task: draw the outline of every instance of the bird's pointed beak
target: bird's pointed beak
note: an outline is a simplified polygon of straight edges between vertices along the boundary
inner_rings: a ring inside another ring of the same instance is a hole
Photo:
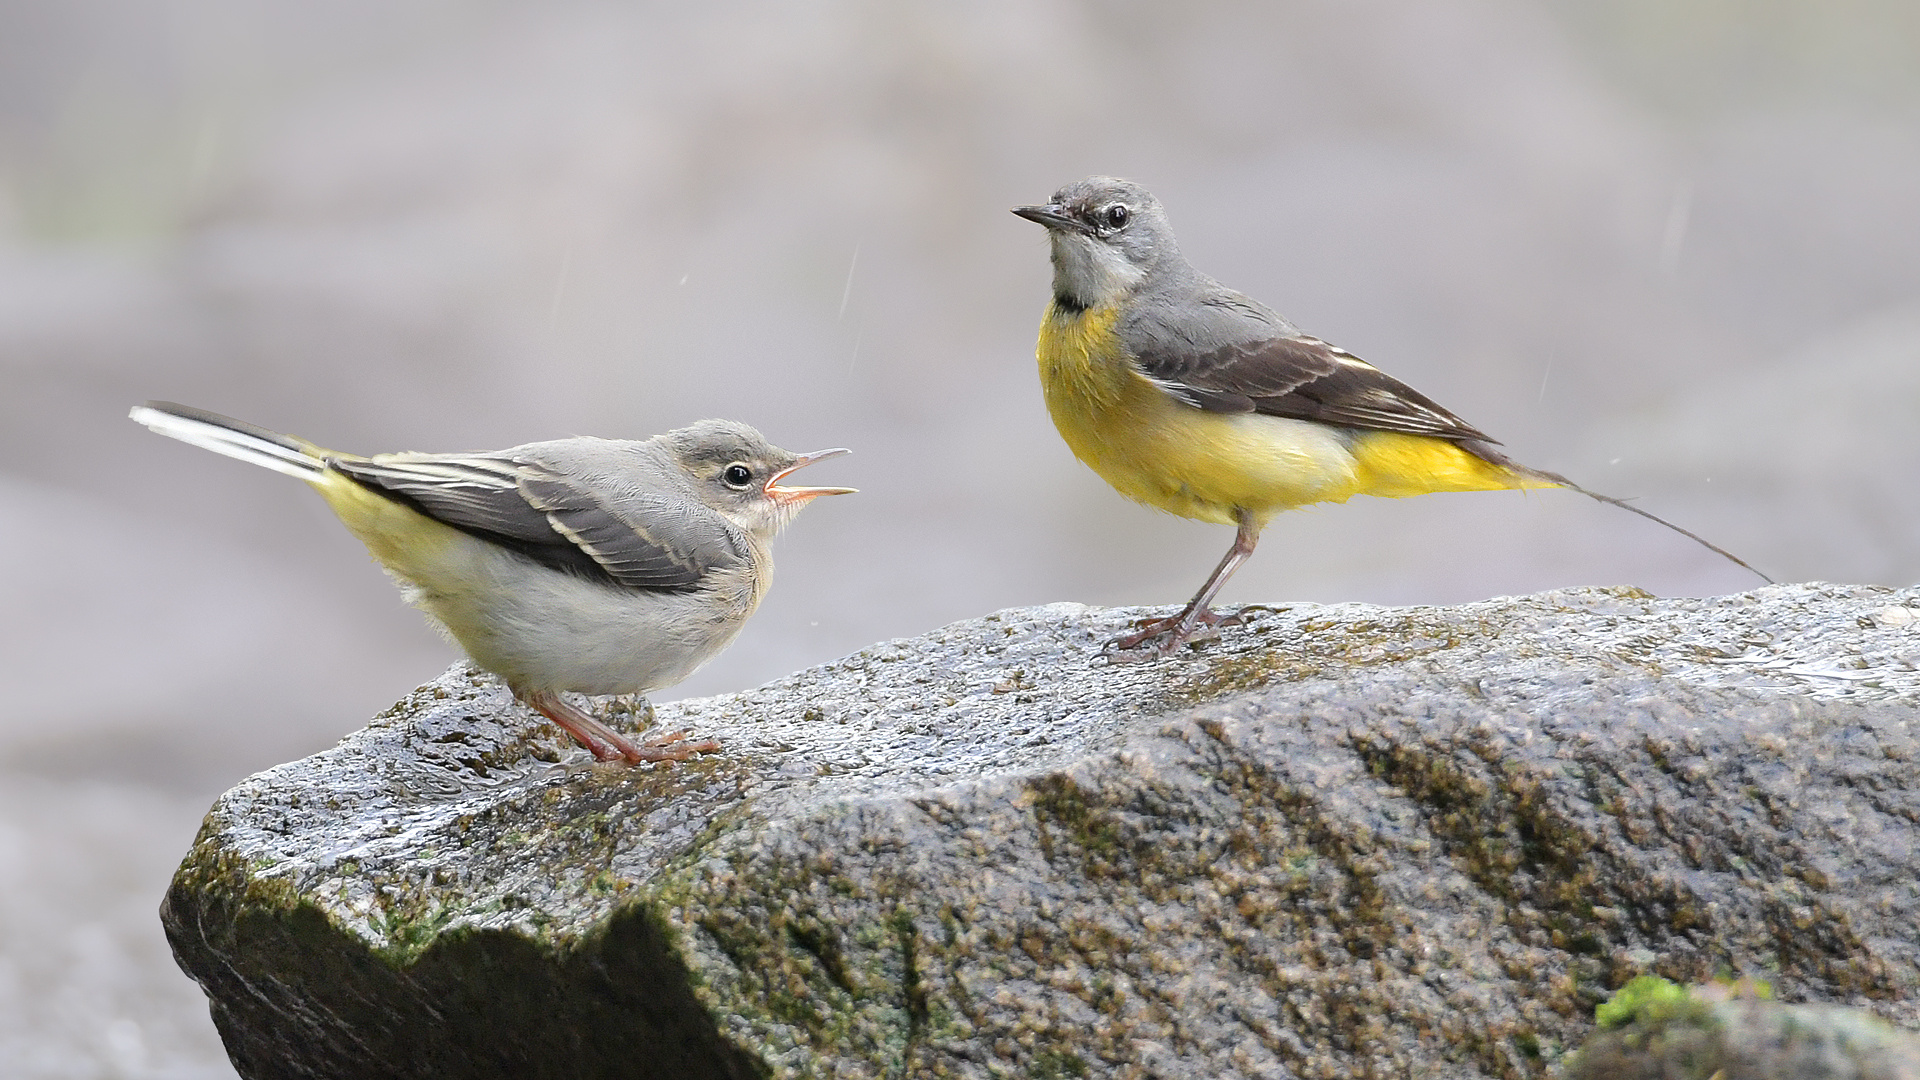
[[[1055,202],[1046,205],[1032,206],[1019,206],[1011,209],[1014,214],[1027,220],[1041,224],[1050,229],[1065,229],[1083,232],[1092,232],[1087,225],[1064,212],[1064,208]]]
[[[842,487],[782,487],[779,482],[805,466],[825,459],[851,453],[847,448],[833,448],[800,455],[795,462],[769,479],[764,489],[767,496],[777,502],[790,503],[802,503],[821,496],[854,493],[857,489]]]

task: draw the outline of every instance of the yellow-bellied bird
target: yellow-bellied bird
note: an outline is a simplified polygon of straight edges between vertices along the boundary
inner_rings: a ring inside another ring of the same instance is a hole
[[[1584,490],[1561,476],[1519,465],[1496,448],[1497,442],[1430,399],[1348,352],[1305,334],[1269,308],[1196,271],[1182,255],[1160,203],[1142,186],[1116,177],[1093,177],[1067,185],[1044,205],[1016,207],[1014,213],[1049,229],[1054,293],[1042,323],[1037,351],[1042,386],[1051,417],[1074,454],[1126,497],[1178,515],[1238,527],[1234,545],[1184,610],[1110,642],[1116,660],[1166,656],[1206,629],[1232,621],[1209,608],[1228,576],[1252,553],[1261,530],[1281,510],[1360,495],[1399,497],[1446,491],[1565,487],[1658,521],[1752,571],[1746,563],[1695,535],[1619,500]]]

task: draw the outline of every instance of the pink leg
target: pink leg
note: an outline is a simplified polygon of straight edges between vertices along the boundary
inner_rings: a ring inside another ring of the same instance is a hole
[[[1106,655],[1114,662],[1139,662],[1166,657],[1187,643],[1218,626],[1238,624],[1240,615],[1222,615],[1211,610],[1210,604],[1232,574],[1254,552],[1259,530],[1251,515],[1240,510],[1236,540],[1220,563],[1184,609],[1174,616],[1142,621],[1138,631],[1117,637],[1108,642]]]
[[[689,741],[684,731],[655,736],[636,744],[567,702],[556,692],[541,691],[521,694],[522,701],[564,729],[600,761],[623,759],[631,763],[646,761],[683,761],[695,754],[717,752],[722,748],[716,740]]]

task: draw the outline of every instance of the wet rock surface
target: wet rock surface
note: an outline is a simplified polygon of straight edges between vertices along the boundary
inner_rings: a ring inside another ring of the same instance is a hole
[[[666,767],[599,767],[485,676],[457,666],[327,752],[250,777],[215,804],[162,911],[179,964],[203,985],[236,1066],[245,1077],[1542,1076],[1591,1033],[1594,1004],[1638,973],[1693,983],[1728,973],[1766,977],[1782,1000],[1855,1004],[1909,1030],[1920,1020],[1920,590],[1802,584],[1707,600],[1657,599],[1631,589],[1572,590],[1442,609],[1304,605],[1251,613],[1251,623],[1165,663],[1107,667],[1098,644],[1142,612],[1060,605],[1001,613],[872,649],[749,692],[661,706],[656,722],[723,740],[725,754]]]

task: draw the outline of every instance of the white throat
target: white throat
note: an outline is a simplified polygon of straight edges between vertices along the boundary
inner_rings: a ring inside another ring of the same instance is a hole
[[[1096,307],[1117,301],[1129,293],[1147,274],[1110,245],[1076,232],[1052,231],[1051,238],[1055,294],[1070,298],[1086,308]]]

